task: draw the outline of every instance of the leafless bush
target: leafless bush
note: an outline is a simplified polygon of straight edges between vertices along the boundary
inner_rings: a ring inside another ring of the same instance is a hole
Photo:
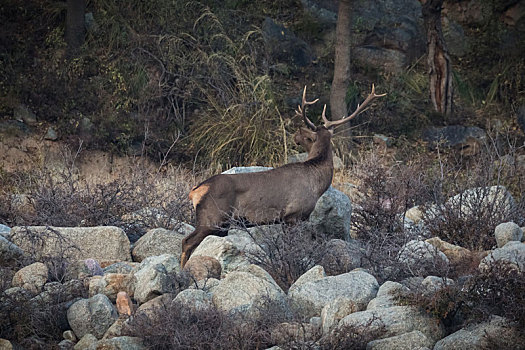
[[[75,244],[65,237],[59,232],[50,227],[40,231],[36,231],[26,227],[17,231],[14,238],[22,245],[25,252],[25,261],[20,263],[25,265],[37,261],[44,263],[48,268],[49,274],[48,278],[52,281],[64,282],[71,260],[71,255],[80,250]],[[52,249],[48,248],[52,245]]]
[[[258,226],[253,229],[249,229],[240,222],[236,221],[233,226],[245,232],[250,235],[259,249],[247,252],[247,256],[251,262],[260,266],[270,274],[281,288],[285,291],[303,274],[321,261],[327,240],[325,236],[317,231],[309,222],[299,222],[291,225],[282,223],[271,226]]]
[[[435,317],[442,320],[450,331],[455,331],[470,323],[486,321],[494,314],[505,318],[516,325],[517,329],[522,329],[525,324],[525,273],[504,262],[499,262],[490,265],[490,269],[482,272],[478,271],[472,275],[459,279],[457,283],[448,285],[444,282],[444,287],[433,293],[429,293],[422,289],[416,289],[407,294],[399,296],[401,300],[409,304],[419,306]]]
[[[403,245],[421,233],[416,226],[412,230],[407,229],[405,214],[407,210],[426,199],[425,176],[420,163],[406,163],[396,162],[391,166],[392,160],[375,153],[368,153],[354,167],[352,172],[358,182],[360,197],[352,215],[352,224],[356,235],[364,244],[365,249],[364,266],[372,271],[373,275],[382,280],[400,278],[401,268],[397,258],[399,251]]]
[[[431,211],[424,218],[425,224],[431,235],[438,236],[450,243],[456,244],[474,250],[489,249],[495,245],[494,229],[499,223],[511,221],[521,224],[523,220],[523,203],[522,196],[525,177],[524,169],[518,165],[516,158],[517,148],[512,141],[507,139],[503,145],[497,141],[498,135],[494,136],[489,135],[487,142],[479,147],[479,152],[473,156],[469,157],[458,156],[454,153],[443,155],[439,153],[435,166],[428,171],[428,185],[431,192],[433,205],[428,205],[424,208]],[[517,195],[517,202],[510,198],[510,193]]]
[[[0,205],[0,221],[15,225],[86,226],[113,225],[123,227],[132,241],[138,239],[149,227],[163,227],[169,229],[177,229],[181,222],[192,221],[193,214],[191,206],[187,198],[190,184],[194,182],[187,172],[180,169],[173,169],[167,173],[151,170],[142,161],[137,161],[127,176],[123,176],[116,180],[94,182],[81,177],[75,164],[81,150],[72,155],[70,151],[64,151],[60,164],[40,169],[37,175],[29,178],[20,178],[20,182],[10,190],[24,189],[27,193],[24,205],[17,205],[12,200]],[[17,198],[21,196],[6,191],[7,198]]]
[[[155,317],[140,316],[132,319],[125,334],[141,336],[149,348],[160,349],[246,349],[265,348],[270,346],[270,339],[268,319],[261,321],[255,321],[243,318],[239,315],[228,315],[214,308],[204,310],[200,309],[191,309],[180,306],[175,302],[163,309],[160,309]],[[269,314],[269,318],[276,319]]]
[[[29,293],[17,292],[0,295],[0,338],[5,338],[20,344],[23,348],[30,349],[56,349],[58,344],[62,339],[62,333],[70,327],[67,321],[67,309],[70,301],[76,297],[85,297],[87,292],[80,288],[68,288],[59,283],[55,283],[54,287],[49,287],[46,292],[34,299]]]
[[[322,338],[320,342],[320,350],[339,349],[354,349],[358,350],[362,349],[366,349],[366,345],[371,341],[380,338],[385,332],[385,327],[381,320],[373,316],[367,323],[366,325],[360,326],[347,325],[338,327],[328,335]]]

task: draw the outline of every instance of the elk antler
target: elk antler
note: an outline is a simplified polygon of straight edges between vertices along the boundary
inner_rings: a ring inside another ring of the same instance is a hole
[[[350,115],[343,118],[339,120],[333,121],[328,120],[325,115],[326,105],[325,106],[322,114],[322,118],[324,122],[324,126],[328,129],[333,128],[346,122],[350,120],[362,112],[363,112],[365,107],[375,98],[384,96],[387,94],[379,94],[379,95],[375,93],[375,87],[373,83],[372,88],[370,93],[362,104],[358,105],[355,111]]]
[[[307,118],[306,113],[306,106],[311,105],[317,102],[319,100],[317,99],[313,100],[315,101],[306,101],[306,86],[305,86],[303,91],[302,102],[300,106],[298,104],[298,107],[296,111],[295,111],[298,116],[302,117],[305,123],[311,130],[315,131],[317,130],[317,126]]]

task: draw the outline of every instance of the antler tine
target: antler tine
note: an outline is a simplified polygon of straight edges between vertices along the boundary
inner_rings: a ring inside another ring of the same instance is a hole
[[[376,98],[385,96],[386,94],[387,93],[381,94],[376,94],[375,91],[375,86],[376,85],[372,84],[371,92],[370,93],[362,104],[358,104],[358,105],[355,111],[350,115],[343,118],[339,120],[334,121],[330,121],[323,117],[324,125],[327,128],[333,128],[346,122],[352,119],[359,114],[364,111],[364,109],[372,100]]]
[[[298,107],[296,111],[295,111],[297,116],[298,115],[302,117],[306,125],[311,129],[315,131],[318,128],[309,119],[306,115],[306,106],[311,105],[317,102],[319,100],[317,99],[316,99],[312,101],[306,101],[306,87],[305,85],[303,92],[302,101],[301,105],[298,105]]]
[[[329,121],[326,117],[326,104],[324,104],[322,115],[322,117],[321,115],[323,122],[326,123],[324,124],[329,123]]]

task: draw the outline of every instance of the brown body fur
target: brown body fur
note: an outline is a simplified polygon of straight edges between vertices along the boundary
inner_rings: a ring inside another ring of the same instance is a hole
[[[305,162],[289,164],[265,172],[238,174],[222,174],[214,176],[193,188],[189,195],[193,203],[196,213],[196,230],[183,239],[181,263],[183,266],[193,251],[207,235],[226,235],[220,228],[232,217],[241,218],[255,224],[262,224],[283,221],[288,223],[307,219],[313,210],[318,199],[330,186],[333,174],[333,165],[331,143],[331,131],[321,127],[316,133],[303,128],[295,136],[295,141],[305,147],[309,152],[309,156]]]

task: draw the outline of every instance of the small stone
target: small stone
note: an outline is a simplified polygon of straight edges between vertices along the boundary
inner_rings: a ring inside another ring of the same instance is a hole
[[[42,263],[38,262],[21,269],[15,274],[12,281],[12,285],[16,287],[21,287],[31,292],[36,294],[42,291],[45,283],[48,277],[48,269],[46,265]]]
[[[78,340],[76,336],[72,330],[67,330],[63,332],[63,337],[65,340],[69,340],[73,342],[76,342]]]
[[[61,350],[69,350],[74,349],[75,344],[73,341],[69,340],[61,340],[63,341],[59,342],[58,347]]]
[[[37,123],[37,118],[35,114],[26,106],[22,104],[20,104],[15,108],[14,112],[14,116],[16,120],[23,122],[29,125],[33,125]]]
[[[84,263],[89,272],[92,276],[97,276],[97,275],[101,276],[104,275],[104,272],[101,267],[98,261],[94,259],[90,258],[84,261]]]
[[[89,333],[83,336],[77,343],[74,347],[73,349],[76,350],[86,350],[88,349],[98,341],[98,339],[93,335]]]
[[[221,275],[222,270],[221,265],[218,260],[212,257],[206,256],[196,256],[189,259],[184,269],[193,277],[195,281],[199,281],[205,279],[214,278],[219,279]]]
[[[513,222],[505,222],[507,223],[502,223],[495,227],[495,236],[498,248],[501,248],[511,241],[520,241],[523,237],[523,231],[518,225]]]
[[[381,134],[375,134],[373,137],[373,142],[376,144],[381,145],[388,148],[392,146],[393,142],[392,138],[386,136]]]
[[[120,315],[126,315],[131,316],[133,312],[133,304],[130,297],[129,296],[126,292],[122,291],[117,294],[116,303],[117,310]]]
[[[45,133],[44,139],[52,141],[56,141],[58,138],[56,131],[51,127],[50,126],[47,130],[46,135]]]

